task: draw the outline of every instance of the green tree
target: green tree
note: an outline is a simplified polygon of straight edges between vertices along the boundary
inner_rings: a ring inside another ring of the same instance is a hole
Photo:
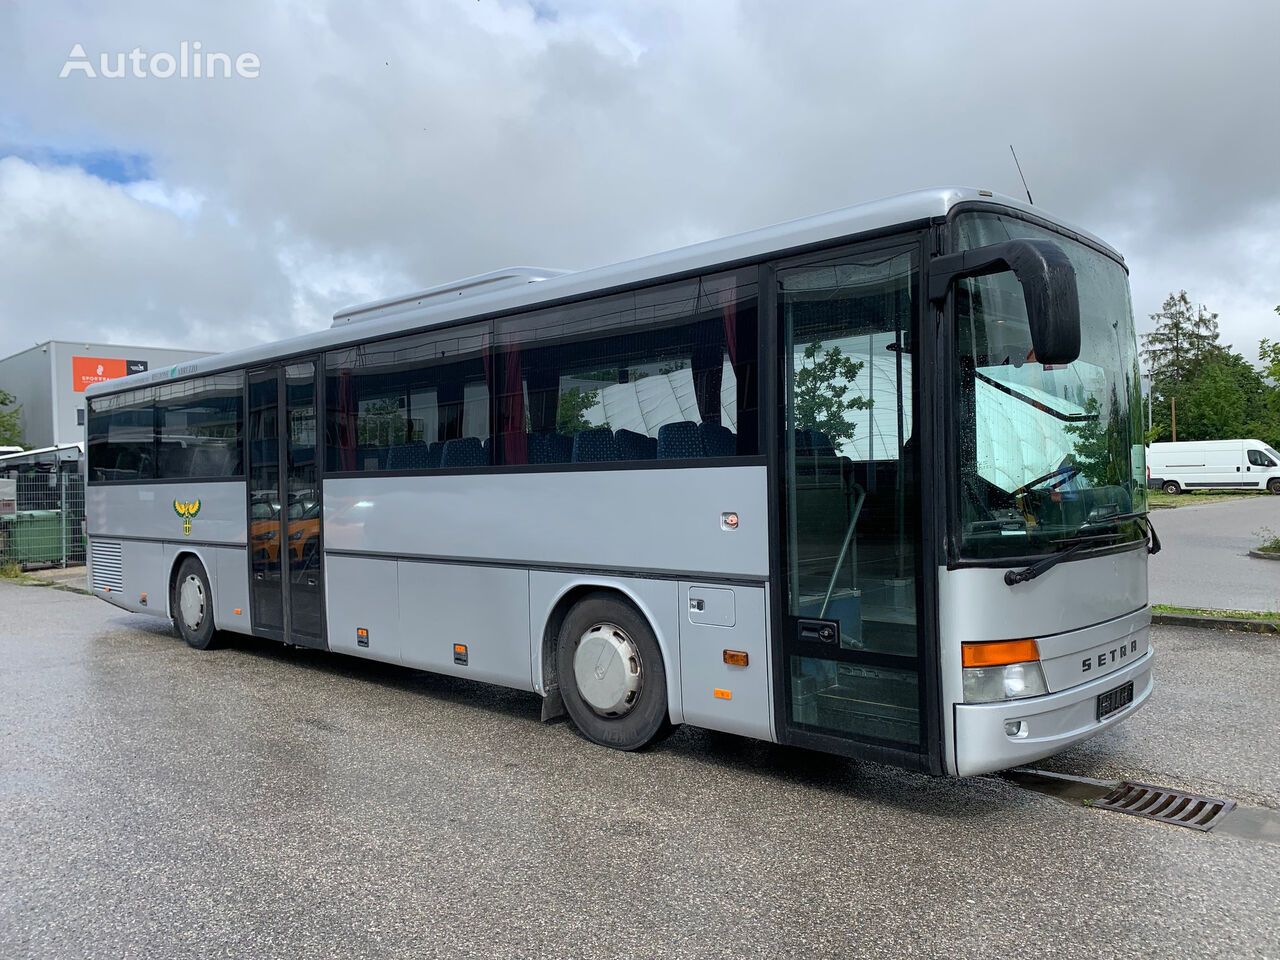
[[[1149,316],[1157,322],[1154,332],[1142,335],[1143,345],[1141,350],[1154,384],[1161,393],[1167,393],[1190,381],[1205,358],[1218,344],[1218,314],[1206,311],[1202,305],[1193,306],[1184,290],[1166,297],[1161,311]]]
[[[853,382],[865,363],[848,358],[837,346],[822,353],[822,342],[816,341],[805,346],[802,360],[796,371],[794,398],[796,428],[820,431],[838,448],[841,442],[853,438],[856,427],[848,415],[854,411],[870,409],[871,401],[851,392]]]
[[[14,406],[17,398],[0,388],[0,446],[17,446],[22,445],[22,430],[20,421],[21,405]],[[13,406],[13,410],[2,409]]]
[[[1132,423],[1121,417],[1118,395],[1113,385],[1109,399],[1107,414],[1103,417],[1101,405],[1096,396],[1090,395],[1085,402],[1084,411],[1089,419],[1065,425],[1064,431],[1076,437],[1071,459],[1092,486],[1125,485],[1131,481],[1130,466],[1132,453],[1131,431],[1140,427],[1135,418]]]
[[[1264,367],[1263,373],[1270,381],[1273,389],[1280,391],[1280,340],[1272,341],[1267,338],[1262,338],[1259,347],[1259,357]],[[1276,306],[1275,312],[1280,315],[1280,306]]]
[[[575,386],[560,394],[557,409],[557,432],[571,436],[594,426],[585,416],[585,412],[597,404],[599,390],[583,391]]]
[[[1214,357],[1205,362],[1194,379],[1187,385],[1178,401],[1179,440],[1205,440],[1240,437],[1245,425],[1249,399],[1242,388],[1244,378],[1229,357]],[[1246,364],[1247,371],[1256,377],[1256,373]]]

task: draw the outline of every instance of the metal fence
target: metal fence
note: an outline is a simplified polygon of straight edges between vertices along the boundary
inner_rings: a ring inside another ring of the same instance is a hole
[[[0,565],[17,564],[24,568],[46,565],[63,566],[83,564],[85,560],[84,515],[84,481],[79,472],[19,469],[0,472]]]

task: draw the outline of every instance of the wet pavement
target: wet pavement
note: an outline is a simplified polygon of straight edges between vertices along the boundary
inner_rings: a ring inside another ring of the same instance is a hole
[[[1269,531],[1280,536],[1280,496],[1259,495],[1241,499],[1153,511],[1152,518],[1163,545],[1162,552],[1150,558],[1150,602],[1188,607],[1280,612],[1280,562],[1249,556],[1249,550],[1257,547]]]
[[[567,724],[542,725],[534,696],[245,638],[207,654],[188,650],[159,619],[130,616],[90,597],[0,583],[0,957],[940,957],[1279,956],[1280,846],[1166,826],[1072,805],[991,776],[951,782],[686,728],[647,754],[618,754],[587,743]],[[1054,770],[1214,790],[1280,809],[1280,786],[1275,771],[1280,640],[1158,627],[1158,683],[1153,704],[1118,729],[1051,762]]]

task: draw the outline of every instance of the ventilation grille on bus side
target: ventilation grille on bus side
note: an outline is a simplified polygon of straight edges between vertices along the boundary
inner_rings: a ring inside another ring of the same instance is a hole
[[[1209,830],[1226,814],[1236,807],[1235,801],[1208,797],[1137,783],[1123,782],[1103,797],[1092,802],[1092,806],[1205,831]]]
[[[91,589],[115,592],[123,592],[124,584],[122,558],[122,544],[119,542],[94,540],[91,545]]]

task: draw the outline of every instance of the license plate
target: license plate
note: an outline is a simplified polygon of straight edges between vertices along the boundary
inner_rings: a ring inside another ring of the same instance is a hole
[[[1104,693],[1097,697],[1097,719],[1101,720],[1133,702],[1134,690],[1133,682],[1132,681]]]

